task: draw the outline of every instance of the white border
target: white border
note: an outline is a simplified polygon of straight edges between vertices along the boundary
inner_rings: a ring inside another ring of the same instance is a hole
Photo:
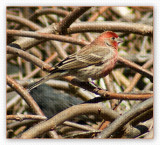
[[[23,145],[31,144],[35,144],[38,143],[39,145],[52,143],[53,144],[66,144],[64,145],[73,144],[90,144],[94,145],[99,144],[104,144],[111,145],[109,144],[124,145],[144,145],[142,144],[148,145],[152,144],[157,145],[159,145],[158,140],[158,138],[160,134],[159,128],[160,128],[159,122],[160,116],[159,109],[160,111],[160,105],[158,105],[160,97],[158,94],[160,94],[160,59],[160,28],[159,30],[160,24],[160,1],[156,0],[116,0],[82,0],[78,1],[64,0],[59,0],[55,2],[54,1],[46,0],[42,1],[38,0],[4,0],[0,0],[0,17],[1,21],[0,28],[0,68],[1,69],[0,74],[0,129],[0,142],[3,144],[12,145],[21,143]],[[102,139],[104,140],[84,139],[79,140],[75,139],[73,140],[69,139],[63,140],[42,139],[40,140],[36,139],[28,140],[10,139],[6,139],[6,138],[5,109],[6,108],[5,101],[6,80],[5,79],[6,74],[5,53],[6,33],[5,35],[6,25],[6,18],[5,20],[6,14],[6,6],[41,6],[52,6],[50,5],[58,6],[68,5],[69,6],[91,6],[105,6],[103,5],[114,6],[154,6],[154,79],[154,127],[154,139],[126,139],[128,140],[120,139]]]

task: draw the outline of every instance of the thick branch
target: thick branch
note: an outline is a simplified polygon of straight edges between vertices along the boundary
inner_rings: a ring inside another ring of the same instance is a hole
[[[28,37],[40,39],[55,40],[63,42],[65,42],[78,45],[84,46],[88,44],[86,41],[78,40],[72,37],[59,35],[46,33],[36,32],[29,31],[17,30],[7,30],[7,35],[19,36],[24,37]]]
[[[112,123],[111,122],[110,126],[103,130],[97,137],[98,138],[107,138],[111,136],[109,135],[113,135],[112,134],[120,129],[132,119],[136,117],[145,111],[153,107],[153,98],[151,98],[139,104],[134,107],[129,111],[125,113],[119,117]]]
[[[85,12],[92,7],[79,7],[77,8],[63,19],[59,24],[58,27],[58,32],[61,34],[65,34],[67,31],[67,27],[68,29],[70,25],[78,18]]]
[[[149,25],[137,23],[120,22],[112,22],[106,21],[108,22],[84,22],[74,23],[70,26],[71,27],[67,29],[67,33],[70,34],[74,33],[91,32],[98,32],[111,31],[118,32],[133,33],[143,35],[147,35],[152,36],[153,34],[153,27]]]
[[[72,118],[76,116],[87,114],[95,114],[99,115],[108,120],[112,121],[118,117],[119,115],[119,114],[112,110],[107,108],[100,103],[95,103],[97,104],[82,104],[73,106],[59,113],[50,119],[46,121],[42,122],[38,124],[32,128],[29,129],[29,130],[22,134],[21,138],[33,138],[39,135],[44,133],[45,132],[51,130],[49,129],[53,129],[64,122],[65,121]]]

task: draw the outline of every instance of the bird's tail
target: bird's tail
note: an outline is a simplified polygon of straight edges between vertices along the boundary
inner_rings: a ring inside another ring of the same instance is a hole
[[[47,81],[52,78],[52,79],[59,76],[60,74],[60,72],[55,72],[51,73],[48,75],[44,77],[38,81],[34,83],[27,88],[28,92],[29,92],[33,89],[37,87],[43,83]]]

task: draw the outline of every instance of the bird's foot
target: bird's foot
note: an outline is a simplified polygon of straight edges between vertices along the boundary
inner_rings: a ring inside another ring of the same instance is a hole
[[[94,83],[92,79],[89,78],[88,81],[91,86],[94,87],[94,91],[97,92],[100,90],[102,90],[102,88],[101,88],[96,84]]]

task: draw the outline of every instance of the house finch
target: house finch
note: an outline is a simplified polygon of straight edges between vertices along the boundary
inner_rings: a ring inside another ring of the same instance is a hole
[[[90,79],[98,79],[107,75],[113,68],[114,67],[117,60],[118,52],[118,44],[123,41],[118,37],[118,35],[117,34],[111,31],[107,31],[103,33],[92,42],[84,47],[79,51],[69,56],[56,65],[54,70],[51,71],[49,75],[46,76],[37,82],[36,82],[28,88],[28,92],[29,91],[43,83],[52,78],[66,76],[74,76],[81,81],[87,81]]]

